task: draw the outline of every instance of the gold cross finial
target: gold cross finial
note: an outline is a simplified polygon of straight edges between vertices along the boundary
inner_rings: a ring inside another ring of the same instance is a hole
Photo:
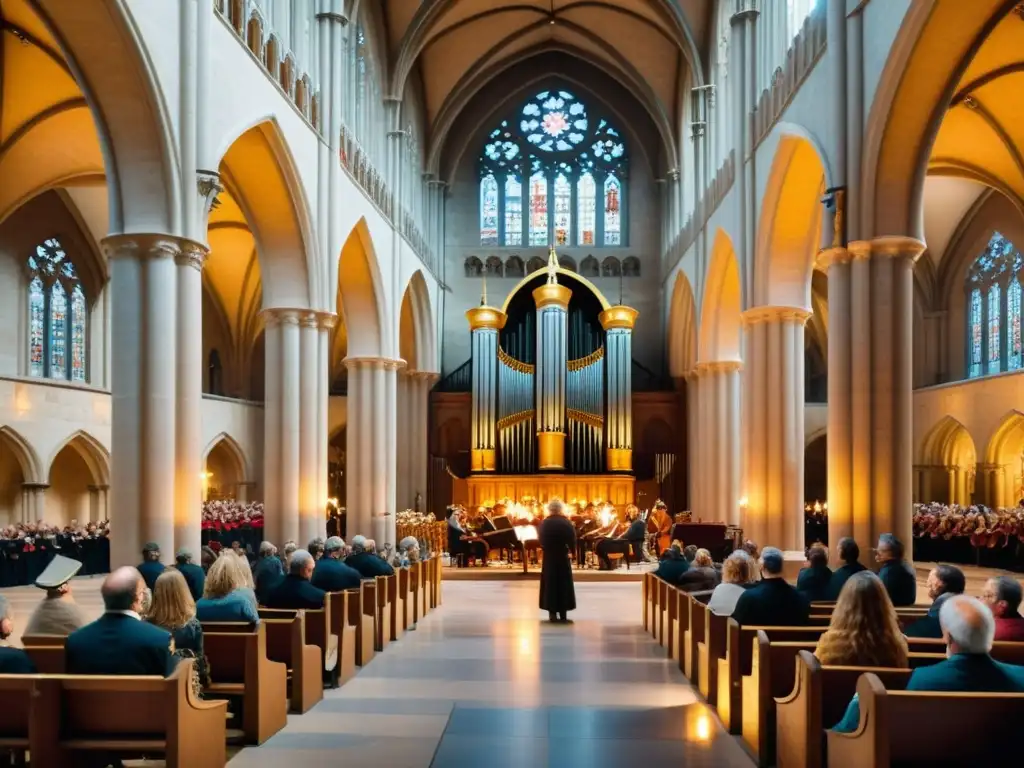
[[[549,251],[548,265],[547,267],[548,275],[547,284],[557,284],[558,260],[553,244]]]

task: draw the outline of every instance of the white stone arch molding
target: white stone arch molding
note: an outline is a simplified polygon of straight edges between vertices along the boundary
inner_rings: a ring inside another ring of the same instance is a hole
[[[94,485],[110,485],[110,451],[94,436],[83,430],[77,430],[59,443],[48,459],[46,466],[46,477],[48,478],[52,470],[54,461],[63,450],[70,447],[77,453],[89,469]]]
[[[393,327],[393,318],[398,318],[397,311],[390,308],[380,271],[376,247],[366,217],[360,217],[350,229],[337,259],[333,259],[334,283],[337,292],[336,298],[348,343],[347,357],[376,357],[397,358],[397,327]]]
[[[210,453],[218,446],[222,444],[235,461],[239,476],[243,482],[251,481],[253,477],[248,458],[239,443],[228,432],[220,432],[204,447],[202,458],[202,463],[205,468]]]
[[[181,233],[181,184],[171,123],[155,69],[128,8],[128,0],[93,0],[69,3],[64,0],[26,0],[58,43],[70,69],[93,114],[105,162],[106,180],[109,187],[109,232],[151,232],[175,234]]]
[[[409,278],[404,288],[402,304],[408,294],[412,314],[415,350],[415,370],[434,373],[439,372],[435,316],[431,299],[431,292],[422,270],[417,268]],[[401,318],[395,327],[400,327]],[[411,368],[413,361],[407,361]],[[402,312],[401,304],[398,311]]]
[[[684,270],[680,268],[674,274],[669,283],[672,287],[669,306],[666,337],[668,344],[668,354],[670,375],[675,378],[681,378],[691,372],[696,362],[697,352],[697,318],[695,298],[692,283]]]
[[[24,483],[39,484],[46,484],[48,475],[43,470],[43,465],[36,450],[22,434],[9,425],[0,426],[0,442],[13,452],[21,470]]]

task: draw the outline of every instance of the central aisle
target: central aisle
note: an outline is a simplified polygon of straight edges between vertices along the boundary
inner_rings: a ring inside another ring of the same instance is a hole
[[[339,690],[326,692],[325,700],[304,716],[290,716],[287,728],[259,748],[246,748],[229,763],[235,768],[340,765],[374,768],[503,768],[507,766],[575,768],[687,766],[722,768],[753,765],[738,745],[698,700],[695,691],[640,626],[640,584],[576,584],[578,609],[570,626],[549,625],[537,608],[538,582],[445,582],[442,605]]]

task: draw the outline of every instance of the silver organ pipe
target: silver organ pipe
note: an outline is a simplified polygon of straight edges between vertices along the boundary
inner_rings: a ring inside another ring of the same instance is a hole
[[[499,455],[498,462],[502,473],[527,473],[535,470],[533,445],[535,440],[534,387],[534,367],[513,358],[499,347],[498,352],[498,412],[497,416]]]
[[[605,354],[602,346],[588,356],[567,362],[566,393],[567,417],[569,428],[567,451],[569,470],[582,473],[598,473],[604,471],[604,411],[605,403],[604,390]]]

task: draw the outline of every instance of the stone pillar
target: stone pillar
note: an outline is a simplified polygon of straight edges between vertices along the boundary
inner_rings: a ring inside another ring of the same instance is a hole
[[[410,498],[411,473],[413,461],[415,434],[414,405],[413,401],[415,386],[414,372],[404,368],[404,370],[399,371],[397,383],[397,399],[398,449],[396,460],[397,487],[396,492],[396,509],[403,510],[411,507]]]
[[[742,364],[738,361],[698,362],[687,385],[696,384],[695,409],[696,428],[690,434],[697,443],[690,446],[690,455],[697,459],[693,474],[692,488],[694,500],[691,506],[694,518],[706,521],[722,521],[732,524],[737,523],[740,493],[739,388],[739,374]]]
[[[466,312],[471,332],[472,354],[471,467],[474,472],[494,472],[496,465],[497,381],[498,347],[498,332],[505,325],[506,317],[504,312],[484,304]]]
[[[253,491],[256,485],[256,481],[245,480],[238,483],[236,487],[236,500],[240,502],[247,502],[252,500]]]
[[[610,472],[620,471],[627,472],[632,471],[632,399],[631,376],[632,363],[631,338],[638,311],[626,306],[614,306],[602,312],[599,318],[606,335],[607,408],[606,421],[607,448],[606,453],[606,470]]]
[[[692,511],[701,507],[699,496],[703,488],[702,478],[703,454],[700,443],[701,436],[700,430],[699,370],[695,368],[685,374],[686,398],[687,456],[688,466],[688,509]]]
[[[537,312],[536,419],[538,446],[538,471],[560,470],[565,468],[564,446],[566,434],[565,423],[567,343],[567,310],[572,291],[556,282],[557,261],[553,247],[550,252],[548,282],[533,291]]]
[[[88,522],[92,522],[97,523],[107,519],[107,497],[109,490],[109,485],[89,485],[88,488],[90,497]]]
[[[22,483],[22,523],[34,523],[45,520],[45,494],[50,485],[43,483]]]
[[[411,494],[410,507],[414,505],[417,493],[422,497],[421,511],[425,511],[428,497],[429,471],[429,435],[430,413],[430,392],[439,378],[437,373],[419,371],[414,380],[416,385],[413,398],[415,410],[416,439],[412,456]]]
[[[772,545],[788,551],[803,551],[804,482],[804,325],[811,313],[803,308],[762,306],[744,312],[746,368],[744,378],[744,449],[746,453],[744,491],[747,501],[742,522],[744,534],[761,545]]]
[[[302,547],[309,542],[300,540],[300,487],[301,382],[300,319],[307,311],[284,308],[264,309],[266,364],[264,447],[264,494],[266,535],[268,540],[280,547],[288,540],[294,540]]]
[[[176,259],[183,254],[182,240],[173,236],[154,234],[114,235],[103,240],[103,247],[110,264],[112,304],[112,384],[111,567],[137,563],[144,542],[155,541],[167,554],[175,550],[176,448],[176,407],[178,307]],[[197,481],[202,466],[194,470]]]
[[[336,321],[336,315],[329,313],[319,313],[317,369],[317,399],[319,410],[317,417],[317,487],[316,496],[322,515],[326,514],[327,500],[329,496],[328,460],[329,452],[329,424],[330,372],[330,349],[331,331]]]
[[[826,250],[823,255],[828,267],[829,293],[828,348],[828,465],[829,541],[836,542],[843,536],[855,536],[865,562],[871,562],[871,551],[881,533],[892,532],[908,545],[912,534],[912,371],[913,265],[926,246],[918,240],[901,237],[883,237]]]
[[[321,397],[326,396],[326,391],[320,387],[320,349],[320,320],[315,312],[307,312],[302,315],[299,328],[300,378],[299,425],[299,545],[304,546],[315,538],[325,534],[326,499],[319,486],[321,473],[319,440],[321,436],[320,420],[325,410],[325,404],[321,403]]]

